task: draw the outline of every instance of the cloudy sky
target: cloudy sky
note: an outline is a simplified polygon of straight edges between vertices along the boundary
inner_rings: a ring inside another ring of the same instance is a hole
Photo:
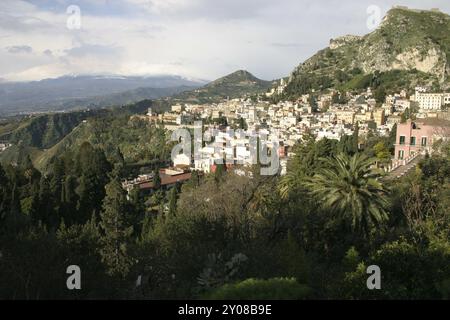
[[[264,79],[273,79],[285,76],[299,63],[328,45],[330,39],[345,34],[367,34],[375,16],[374,5],[378,7],[382,15],[394,5],[406,5],[410,7],[428,9],[436,7],[445,12],[450,13],[450,0],[377,1],[373,0],[28,0],[0,0],[0,81],[28,81],[74,74],[154,75],[171,74],[207,80],[211,80],[239,69],[245,69]]]

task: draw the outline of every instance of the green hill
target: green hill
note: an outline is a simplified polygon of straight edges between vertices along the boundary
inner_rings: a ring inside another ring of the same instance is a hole
[[[12,143],[11,147],[0,153],[0,160],[3,164],[16,163],[26,155],[30,155],[35,167],[43,171],[56,155],[60,155],[68,151],[75,151],[84,141],[88,141],[97,146],[104,148],[108,155],[116,151],[117,146],[121,147],[127,160],[131,162],[150,157],[159,153],[153,149],[154,145],[149,146],[145,144],[155,138],[151,134],[153,129],[144,124],[128,121],[131,115],[145,112],[150,105],[155,111],[166,110],[168,106],[165,101],[159,101],[144,100],[138,103],[116,108],[80,111],[64,113],[47,114],[21,119],[12,118],[3,120],[0,124],[0,140]],[[158,146],[154,147],[163,150],[164,146]]]
[[[52,147],[54,145],[69,133],[86,118],[92,114],[89,112],[73,112],[67,113],[49,114],[33,117],[24,121],[18,128],[11,132],[9,141],[15,145],[22,144],[26,146],[40,148],[44,149]]]
[[[173,97],[174,101],[188,102],[193,103],[199,103],[218,102],[224,99],[230,98],[230,99],[254,95],[266,92],[272,85],[272,81],[265,81],[257,78],[247,71],[240,70],[218,79],[208,84],[201,88],[191,91],[184,92]]]
[[[347,35],[330,41],[330,46],[320,51],[300,65],[292,72],[284,96],[286,98],[294,98],[313,89],[318,90],[332,87],[346,89],[357,89],[370,85],[374,87],[385,86],[388,91],[403,87],[412,88],[418,84],[433,86],[436,89],[448,88],[449,84],[450,67],[448,62],[450,58],[450,16],[438,11],[424,11],[397,7],[390,10],[384,18],[380,26],[374,31],[362,37]],[[389,81],[383,83],[383,79]]]
[[[13,164],[19,164],[25,157],[29,155],[35,165],[34,159],[42,156],[45,152],[38,148],[29,146],[19,145],[13,145],[4,151],[0,153],[0,161],[2,165]]]

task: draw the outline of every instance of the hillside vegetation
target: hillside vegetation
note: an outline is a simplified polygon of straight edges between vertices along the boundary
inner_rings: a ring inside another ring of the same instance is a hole
[[[297,67],[292,73],[283,97],[293,99],[304,93],[308,93],[311,89],[320,90],[332,87],[345,90],[358,89],[365,85],[371,84],[372,79],[381,77],[388,78],[390,82],[374,81],[375,86],[383,85],[387,91],[392,91],[400,87],[411,89],[418,84],[431,86],[436,90],[448,88],[450,68],[448,62],[450,55],[450,16],[436,11],[420,11],[401,8],[394,8],[388,12],[378,29],[362,37],[350,35],[331,40],[329,47],[322,50]]]
[[[86,112],[75,112],[69,113],[51,114],[34,117],[25,122],[19,127],[11,133],[10,143],[17,144],[21,143],[25,145],[44,149],[49,148],[55,144],[74,129],[79,124],[88,117],[92,113]]]
[[[167,103],[163,101],[156,101],[144,100],[138,103],[118,108],[41,115],[21,120],[13,119],[4,122],[0,127],[0,132],[5,133],[0,136],[0,140],[8,141],[14,145],[0,154],[0,160],[3,164],[18,163],[25,157],[29,155],[34,165],[40,170],[45,170],[55,157],[66,152],[77,149],[83,142],[88,141],[106,150],[109,157],[116,153],[118,146],[124,153],[125,160],[129,162],[137,162],[149,160],[165,151],[164,143],[155,145],[152,136],[158,129],[150,126],[141,121],[130,121],[130,115],[145,112],[150,106],[156,111],[167,110]],[[154,148],[158,149],[157,153]]]
[[[201,88],[191,91],[184,92],[173,97],[174,101],[197,103],[209,103],[218,102],[228,98],[232,99],[259,94],[266,92],[272,85],[272,81],[265,81],[257,78],[249,72],[242,70],[240,70],[212,82]]]

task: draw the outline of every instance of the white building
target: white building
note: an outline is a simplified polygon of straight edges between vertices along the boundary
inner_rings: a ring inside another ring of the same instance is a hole
[[[204,172],[206,173],[210,173],[211,171],[211,166],[213,166],[215,161],[214,158],[210,158],[195,159],[194,162],[194,166],[195,170]]]
[[[175,167],[180,166],[190,166],[191,162],[190,157],[189,157],[184,154],[177,154],[173,160],[173,163]]]
[[[444,95],[441,93],[418,93],[415,95],[415,99],[418,103],[421,110],[440,110],[443,105],[443,99]]]
[[[178,104],[176,105],[171,106],[171,111],[174,113],[181,113],[182,111],[182,105]]]
[[[435,110],[435,111],[439,110],[446,104],[450,104],[450,93],[424,93],[420,91],[416,91],[414,98],[415,101],[418,102],[419,106],[420,109],[425,111],[426,110]]]

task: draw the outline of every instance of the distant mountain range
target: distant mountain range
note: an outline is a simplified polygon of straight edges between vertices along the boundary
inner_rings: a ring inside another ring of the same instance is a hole
[[[187,79],[177,76],[128,77],[116,76],[66,76],[58,78],[24,83],[0,82],[0,115],[8,115],[22,113],[58,111],[76,109],[82,109],[88,107],[104,107],[114,105],[121,105],[147,99],[156,99],[196,88],[205,85],[205,81]]]
[[[33,82],[21,83],[0,82],[0,115],[4,116],[23,113],[62,111],[90,108],[98,108],[124,105],[148,99],[156,99],[169,96],[173,102],[205,103],[210,102],[218,102],[227,98],[234,98],[264,93],[272,86],[273,82],[259,79],[246,71],[240,70],[209,83],[201,80],[192,80],[176,76],[134,77],[70,76]]]

